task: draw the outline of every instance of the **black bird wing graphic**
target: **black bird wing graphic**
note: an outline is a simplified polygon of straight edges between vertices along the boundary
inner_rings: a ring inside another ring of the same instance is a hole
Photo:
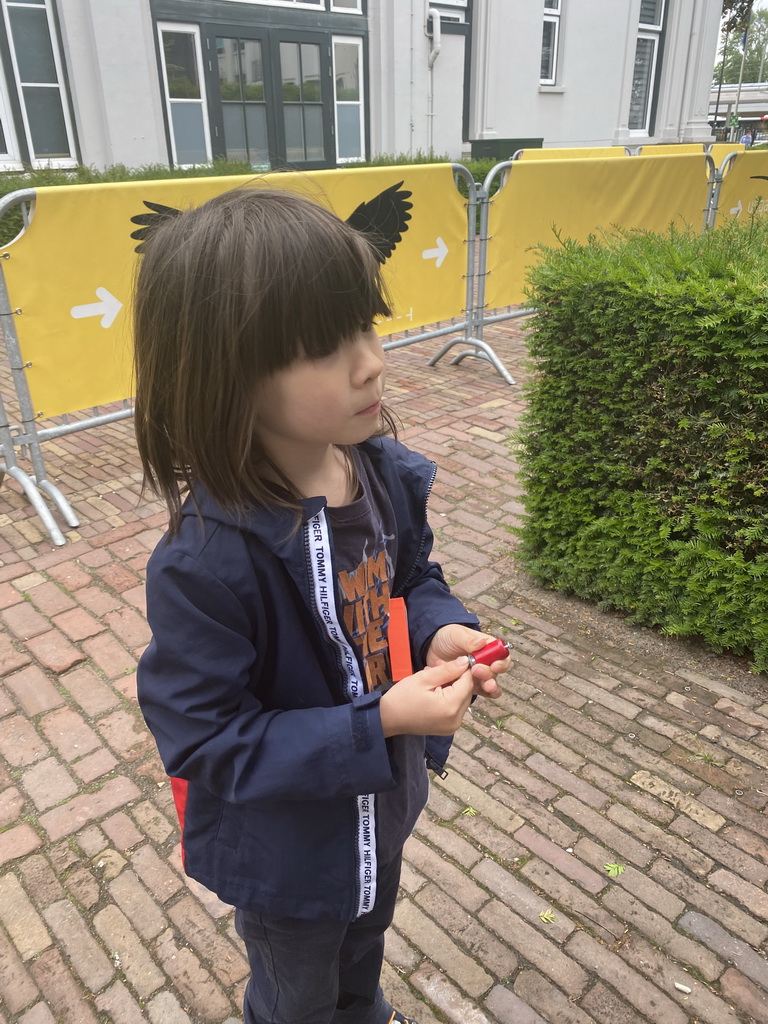
[[[153,202],[144,201],[144,205],[150,212],[137,215],[131,218],[131,222],[141,227],[131,233],[131,238],[138,240],[140,244],[135,247],[135,252],[141,254],[144,250],[144,243],[155,228],[163,219],[180,215],[180,210]]]
[[[356,230],[366,235],[373,247],[376,257],[381,264],[389,258],[407,230],[413,204],[408,201],[413,193],[402,189],[403,180],[386,189],[370,200],[360,204],[347,219],[347,223]],[[149,211],[131,217],[131,222],[140,226],[130,236],[140,243],[134,249],[139,254],[144,253],[144,243],[158,224],[168,217],[178,216],[181,210],[144,200],[144,205]]]
[[[367,236],[373,247],[379,263],[384,263],[392,254],[396,246],[402,239],[403,233],[408,230],[408,222],[411,218],[409,211],[413,205],[409,200],[412,194],[409,190],[402,190],[403,180],[383,191],[369,201],[361,203],[346,220],[349,225]]]

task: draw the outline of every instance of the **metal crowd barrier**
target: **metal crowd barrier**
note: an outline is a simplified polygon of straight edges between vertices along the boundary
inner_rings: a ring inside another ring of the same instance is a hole
[[[505,297],[504,287],[492,289],[493,307],[488,309],[488,277],[495,273],[497,284],[504,276],[503,254],[516,232],[514,223],[507,229],[501,210],[505,203],[504,189],[540,168],[557,164],[558,160],[520,160],[520,154],[493,167],[482,183],[475,182],[469,170],[459,163],[450,165],[455,181],[463,180],[467,185],[464,278],[464,307],[455,311],[444,326],[392,332],[402,335],[384,343],[386,351],[434,339],[449,338],[427,362],[432,367],[459,345],[463,348],[449,360],[454,366],[470,356],[489,363],[510,386],[516,383],[483,334],[485,325],[530,315],[536,312],[511,294]],[[0,318],[10,379],[19,406],[20,425],[10,424],[0,393],[0,484],[5,474],[20,485],[55,546],[67,543],[53,513],[58,513],[68,527],[75,528],[80,522],[66,497],[48,477],[42,453],[43,442],[133,416],[127,395],[118,409],[99,411],[106,403],[98,403],[89,414],[73,409],[77,419],[60,412],[51,417],[62,421],[44,429],[39,426],[41,418],[34,405],[28,377],[32,362],[26,361],[15,323],[24,311],[14,304],[14,295],[9,293],[3,264],[11,255],[0,246]],[[759,186],[749,186],[749,181],[768,177],[768,154],[729,152],[718,167],[710,153],[703,153],[707,174],[705,186],[702,181],[702,231],[714,228],[720,207],[724,205],[736,216],[760,194]],[[589,164],[604,175],[609,169],[642,162],[629,154],[623,159],[560,158],[561,169],[575,173],[575,166]],[[36,193],[33,189],[15,192],[0,201],[0,217],[16,205],[21,207],[26,230],[34,213]],[[499,214],[502,234],[494,238],[491,215]],[[388,168],[390,178],[407,175],[407,168]],[[543,240],[532,237],[515,240],[528,248]],[[31,461],[32,474],[20,468],[19,456]],[[679,211],[666,209],[659,214],[673,220]],[[698,160],[695,154],[672,157],[678,161]],[[661,166],[664,155],[643,164]],[[737,195],[736,187],[752,192]],[[764,175],[746,173],[755,170],[765,171]],[[567,235],[570,227],[565,223],[562,233]],[[520,288],[519,281],[509,287]]]

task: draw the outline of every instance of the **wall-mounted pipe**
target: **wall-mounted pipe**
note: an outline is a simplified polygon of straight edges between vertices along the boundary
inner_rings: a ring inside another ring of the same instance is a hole
[[[427,115],[428,125],[428,146],[429,154],[433,155],[434,149],[434,66],[441,50],[441,16],[439,10],[433,7],[427,7],[427,20],[425,26],[425,33],[431,40],[432,44],[428,59],[429,78],[428,107]],[[431,31],[429,24],[431,18]]]
[[[428,62],[428,66],[431,71],[438,56],[441,50],[441,16],[439,11],[435,8],[429,7],[427,13],[427,20],[432,19],[432,29],[430,33],[428,23],[425,29],[426,33],[432,40],[432,48],[429,55]]]

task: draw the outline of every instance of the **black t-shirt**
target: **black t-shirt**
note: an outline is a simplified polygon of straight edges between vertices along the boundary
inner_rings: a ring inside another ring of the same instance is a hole
[[[357,652],[367,690],[371,690],[390,678],[388,643],[389,602],[397,554],[395,518],[390,498],[365,455],[354,450],[355,466],[360,486],[357,499],[345,506],[327,509],[332,530],[343,621]],[[387,741],[394,774],[398,782],[396,789],[377,794],[377,849],[380,862],[385,863],[398,853],[411,831],[427,800],[428,782],[424,759],[424,737],[408,735],[393,737]]]

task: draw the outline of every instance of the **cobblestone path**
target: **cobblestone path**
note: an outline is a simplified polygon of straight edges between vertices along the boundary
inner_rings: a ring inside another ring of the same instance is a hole
[[[768,1021],[768,815],[768,704],[684,664],[649,659],[546,620],[509,586],[505,571],[521,506],[513,455],[505,441],[523,409],[520,393],[477,360],[426,367],[436,342],[391,352],[389,394],[407,441],[441,466],[431,503],[438,555],[456,592],[479,614],[485,627],[514,643],[514,664],[499,702],[477,702],[456,740],[447,779],[434,783],[430,803],[408,845],[401,897],[388,946],[384,981],[389,999],[424,1024],[743,1024]],[[130,421],[51,442],[44,449],[51,476],[74,503],[82,524],[64,548],[53,548],[14,484],[0,489],[0,1024],[218,1024],[237,1021],[247,967],[229,909],[181,873],[172,796],[135,701],[135,666],[149,635],[144,616],[143,569],[165,521],[157,501],[139,501],[140,477]],[[487,333],[515,377],[524,378],[524,346],[518,330],[508,324]]]

